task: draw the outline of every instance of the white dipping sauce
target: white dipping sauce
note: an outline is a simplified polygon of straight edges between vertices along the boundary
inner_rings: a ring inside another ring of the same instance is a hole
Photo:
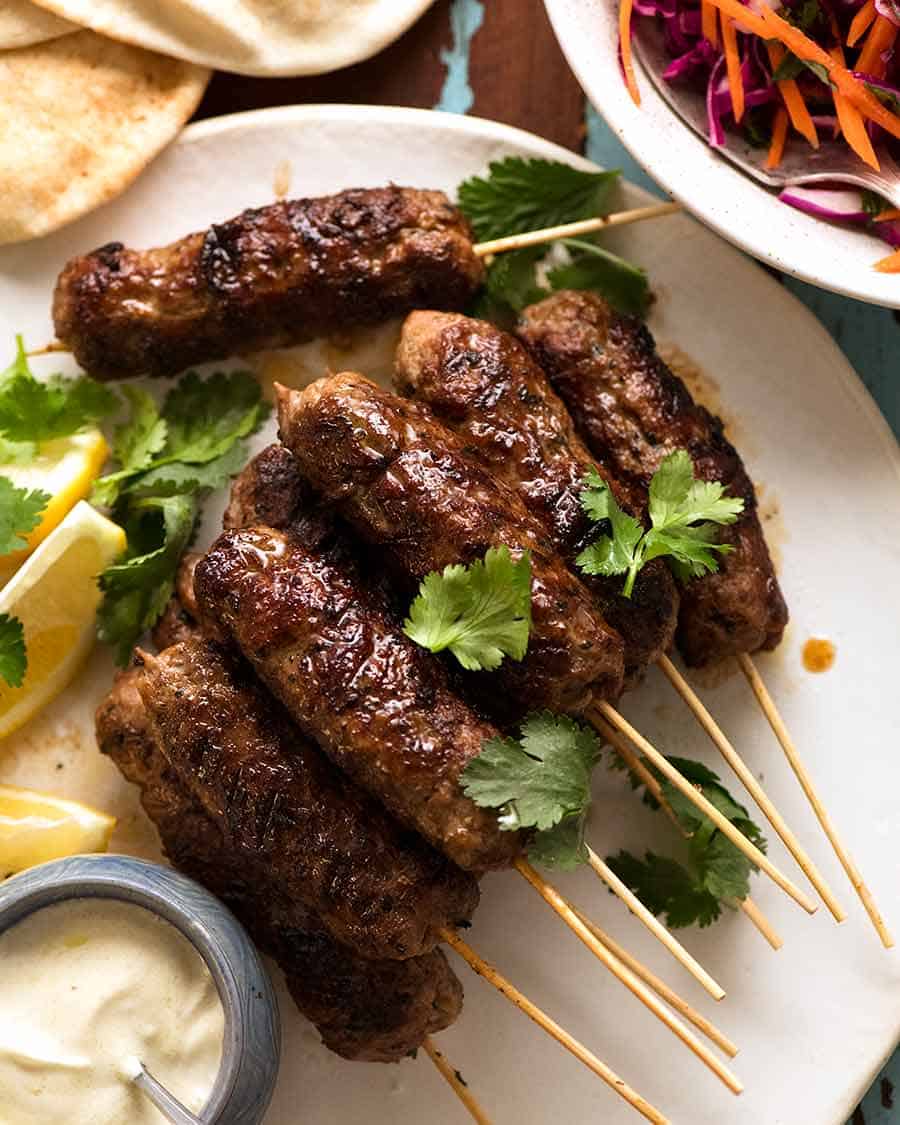
[[[108,899],[82,899],[59,903],[37,911],[0,936],[0,1122],[4,1125],[161,1125],[165,1119],[129,1080],[136,1058],[188,1108],[199,1112],[211,1093],[223,1053],[224,1013],[215,984],[203,958],[178,930],[143,907]]]

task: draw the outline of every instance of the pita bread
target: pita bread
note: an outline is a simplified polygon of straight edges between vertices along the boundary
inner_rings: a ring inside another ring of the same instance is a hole
[[[51,40],[76,30],[76,25],[61,19],[26,0],[0,0],[0,49],[12,49]]]
[[[211,73],[206,69],[103,38],[89,31],[80,31],[36,46],[0,53],[0,117],[5,123],[0,139],[0,245],[40,236],[86,213],[123,191],[147,164],[176,135],[199,103]]]
[[[402,33],[430,6],[432,0],[162,0],[37,0],[42,8],[106,36],[221,70],[264,76],[316,74],[346,66],[375,54]]]

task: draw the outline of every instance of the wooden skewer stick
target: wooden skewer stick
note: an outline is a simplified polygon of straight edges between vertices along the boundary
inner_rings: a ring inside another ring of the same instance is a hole
[[[605,718],[618,730],[625,734],[669,781],[719,828],[751,862],[765,872],[781,889],[810,914],[816,913],[817,904],[811,900],[787,877],[746,837],[650,743],[608,703],[604,701],[597,704],[594,714],[598,713]]]
[[[422,1045],[425,1051],[443,1077],[472,1117],[480,1125],[492,1125],[491,1120],[481,1107],[468,1086],[459,1073],[449,1062],[430,1036],[425,1038]]]
[[[551,907],[621,983],[655,1015],[736,1095],[743,1091],[742,1083],[694,1034],[686,1025],[663,1004],[637,976],[602,944],[581,921],[563,897],[539,875],[532,866],[521,858],[515,863],[516,868]]]
[[[611,214],[605,217],[597,217],[534,231],[503,237],[474,245],[474,253],[481,257],[532,246],[569,237],[576,237],[597,232],[612,227],[627,225],[637,222],[676,213],[683,209],[681,203],[667,202]]]
[[[70,349],[58,341],[55,340],[43,347],[27,351],[26,356],[30,358],[53,353],[67,353]]]
[[[739,654],[736,660],[747,679],[801,786],[823,830],[875,928],[884,947],[893,948],[894,940],[886,926],[862,875],[847,851],[820,798],[817,791],[781,716],[750,656],[745,654]]]
[[[471,968],[577,1058],[619,1095],[655,1125],[670,1125],[669,1119],[629,1086],[611,1069],[532,1002],[493,967],[479,956],[455,931],[445,928],[439,931],[439,937],[462,957]]]
[[[645,786],[678,830],[685,838],[689,837],[663,793],[660,783],[626,741],[615,729],[598,716],[596,720],[598,730],[620,756],[627,767],[640,778]],[[738,907],[748,918],[775,951],[783,948],[783,940],[776,932],[766,916],[751,897],[747,896],[744,900],[738,900]]]
[[[613,955],[710,1040],[722,1049],[731,1059],[738,1054],[738,1047],[711,1023],[684,1000],[646,966],[621,946],[578,908],[570,903],[576,915],[591,932]]]
[[[613,892],[639,919],[704,988],[717,1001],[725,997],[725,991],[652,913],[603,860],[589,846],[587,849],[589,864],[594,871]]]
[[[758,780],[737,752],[699,697],[668,656],[663,654],[657,663],[676,691],[686,703],[724,759],[745,787],[820,896],[837,923],[845,921],[847,916],[820,872],[762,787]]]

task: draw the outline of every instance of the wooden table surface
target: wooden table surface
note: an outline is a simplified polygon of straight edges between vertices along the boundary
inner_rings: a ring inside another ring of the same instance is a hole
[[[264,79],[216,74],[197,113],[204,117],[285,104],[335,102],[404,105],[475,114],[526,129],[611,167],[620,167],[629,179],[662,194],[617,142],[585,100],[556,43],[541,0],[436,0],[432,8],[406,35],[370,61],[327,75],[312,78]],[[789,278],[783,282],[821,318],[864,381],[894,429],[900,436],[900,314],[827,293]],[[900,1051],[854,1115],[852,1125],[900,1125],[900,1104],[894,1111],[892,1078],[900,1085]]]

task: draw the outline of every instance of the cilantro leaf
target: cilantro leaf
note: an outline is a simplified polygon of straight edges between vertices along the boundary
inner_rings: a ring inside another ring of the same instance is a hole
[[[716,526],[733,524],[744,507],[743,499],[727,496],[721,483],[697,480],[687,451],[676,450],[665,458],[651,480],[649,491],[649,512],[651,527],[645,531],[640,523],[620,508],[605,481],[595,472],[586,474],[581,501],[584,511],[597,523],[609,522],[611,534],[602,535],[577,556],[576,563],[586,574],[626,575],[622,593],[630,598],[637,574],[646,562],[661,556],[670,556],[677,574],[684,580],[713,572],[718,568],[717,556],[732,549],[730,545],[718,542]]]
[[[37,455],[37,443],[29,441],[10,441],[0,436],[0,466],[20,465],[29,463]]]
[[[687,836],[687,866],[649,852],[642,861],[624,852],[609,860],[610,865],[654,913],[666,914],[669,925],[675,927],[692,924],[706,925],[720,915],[722,902],[745,898],[749,892],[749,880],[756,867],[695,806],[650,765],[645,762],[660,782],[663,796]],[[670,761],[694,785],[742,832],[765,852],[765,838],[744,807],[734,799],[713,771],[697,761],[672,757]],[[639,787],[639,781],[632,777],[633,788]]]
[[[7,614],[0,614],[0,678],[11,687],[20,687],[24,681],[27,664],[23,624],[18,619]]]
[[[56,375],[45,381],[38,381],[31,372],[21,336],[17,336],[17,353],[12,365],[0,375],[0,435],[11,442],[38,442],[71,435],[103,418],[116,408],[117,398],[109,389],[85,376],[72,378]]]
[[[165,498],[147,498],[130,504],[125,525],[128,543],[126,553],[100,574],[99,584],[104,596],[98,612],[98,635],[101,640],[116,647],[117,658],[121,664],[127,663],[134,645],[143,633],[154,624],[163,611],[173,591],[176,571],[181,555],[190,543],[197,515],[197,505],[191,496],[176,496]]]
[[[522,724],[520,741],[505,736],[488,740],[479,754],[467,764],[461,775],[462,789],[478,806],[500,810],[500,826],[505,830],[536,828],[540,832],[554,829],[567,819],[582,821],[590,801],[590,779],[592,770],[601,755],[595,732],[569,718],[544,712],[530,716]],[[553,853],[561,858],[563,845],[567,843],[569,851],[581,848],[580,831],[572,834],[573,825],[554,836]]]
[[[404,632],[418,644],[434,652],[449,649],[466,670],[495,670],[506,656],[520,661],[526,652],[531,622],[531,571],[530,552],[526,551],[515,562],[507,546],[487,550],[483,560],[476,560],[468,566],[454,565],[446,567],[442,573],[432,572],[424,578],[404,624]]]
[[[95,503],[110,506],[114,504],[125,483],[138,473],[149,468],[155,455],[161,451],[165,444],[167,436],[167,424],[160,414],[154,399],[143,389],[123,386],[122,390],[131,411],[127,420],[115,429],[113,441],[113,457],[122,465],[118,471],[101,478],[95,483],[92,498]]]
[[[511,326],[517,314],[528,305],[542,299],[549,292],[537,282],[536,265],[547,253],[547,246],[535,246],[507,252],[497,256],[487,267],[484,286],[473,310],[475,316]]]
[[[665,916],[667,927],[674,929],[696,924],[705,927],[714,922],[721,914],[721,905],[718,898],[699,883],[685,867],[673,859],[647,851],[643,860],[621,850],[617,855],[607,857],[607,863],[653,914]]]
[[[35,489],[17,488],[8,477],[0,476],[0,556],[22,549],[26,544],[26,535],[39,524],[41,515],[52,498],[48,493]]]
[[[572,870],[588,862],[588,853],[584,838],[586,814],[567,816],[552,828],[536,833],[528,848],[528,857],[534,863],[547,867],[565,870]]]
[[[126,554],[104,572],[99,581],[104,595],[98,616],[99,638],[116,646],[119,662],[127,662],[134,642],[155,623],[170,597],[180,556],[191,539],[203,495],[224,484],[241,469],[247,458],[246,438],[262,424],[269,412],[256,382],[247,372],[217,373],[206,379],[191,371],[169,393],[160,409],[147,392],[129,388],[125,393],[131,413],[114,435],[114,455],[120,467],[97,483],[94,500],[112,506],[115,519],[126,529],[129,544]]]
[[[573,254],[569,262],[550,270],[547,275],[547,281],[553,290],[568,289],[591,290],[600,294],[619,312],[642,316],[646,311],[651,297],[646,271],[593,242],[580,239],[567,239],[562,242]]]
[[[561,162],[513,157],[490,163],[487,177],[472,177],[461,184],[458,193],[459,207],[469,219],[479,240],[488,240],[508,235],[552,226],[602,214],[612,187],[620,173],[616,171],[594,173],[583,171]]]
[[[772,74],[772,81],[776,83],[787,80],[795,79],[806,71],[811,72],[821,82],[827,86],[832,85],[828,70],[823,64],[815,61],[805,60],[788,51]]]
[[[269,407],[262,401],[258,384],[245,372],[215,373],[204,380],[195,372],[187,372],[169,394],[163,407],[163,417],[169,431],[162,462],[181,462],[200,464],[215,460],[230,449],[234,442],[255,432],[268,415]]]

